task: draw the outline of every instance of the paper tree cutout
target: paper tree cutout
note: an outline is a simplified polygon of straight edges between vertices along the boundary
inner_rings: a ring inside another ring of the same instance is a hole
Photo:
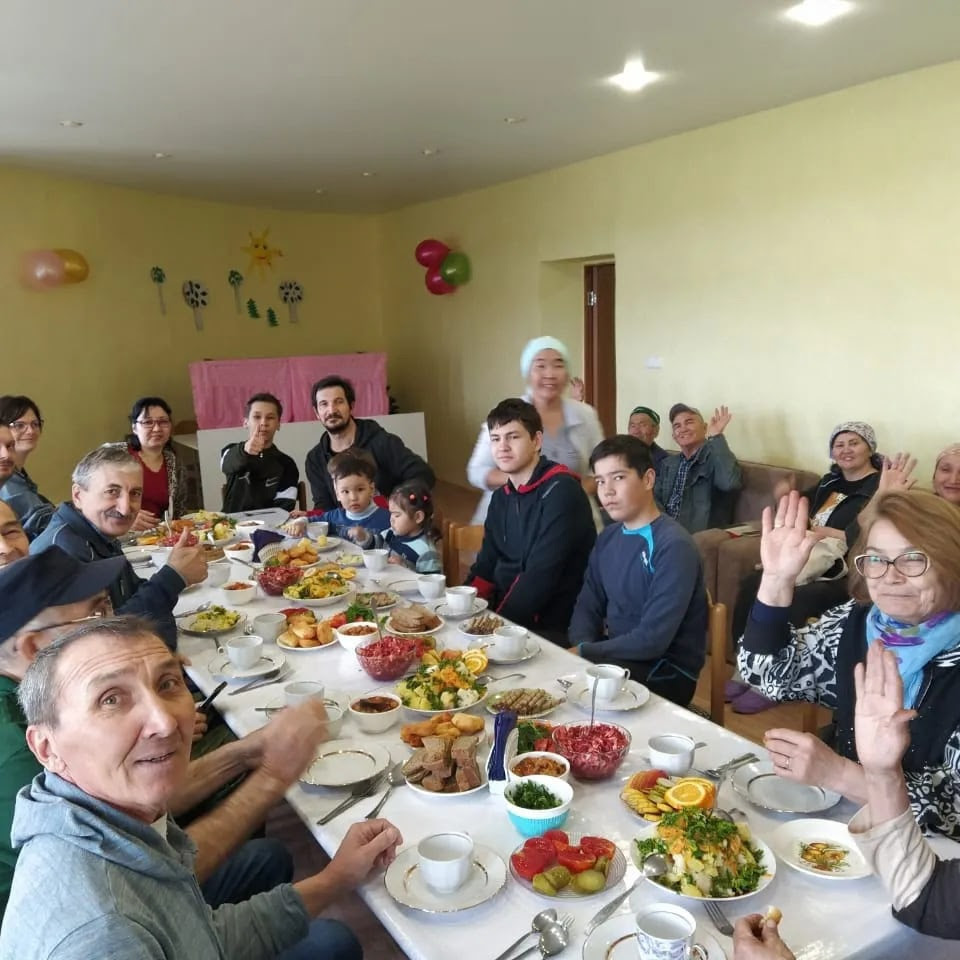
[[[255,269],[261,278],[264,270],[273,269],[273,258],[283,256],[282,250],[271,247],[267,239],[270,231],[267,227],[257,236],[251,231],[249,232],[250,244],[240,249],[250,255],[250,261],[248,267],[248,272]]]
[[[279,293],[283,303],[288,306],[290,323],[298,323],[297,306],[303,299],[303,290],[301,285],[295,281],[284,281],[279,286]]]
[[[261,317],[256,301],[251,298],[246,301],[246,307],[248,315],[251,319],[260,319]]]
[[[237,270],[233,269],[228,272],[227,282],[233,289],[237,314],[241,314],[240,287],[244,280],[244,276]]]
[[[196,328],[199,332],[203,329],[202,310],[209,302],[209,291],[200,281],[185,281],[182,290],[184,299],[188,306],[192,308]]]
[[[151,280],[156,286],[160,309],[162,315],[166,315],[166,309],[162,287],[166,279],[164,270],[159,266],[153,266],[150,271]]]
[[[266,317],[268,326],[273,327],[279,326],[279,321],[276,312],[272,307],[267,309]]]

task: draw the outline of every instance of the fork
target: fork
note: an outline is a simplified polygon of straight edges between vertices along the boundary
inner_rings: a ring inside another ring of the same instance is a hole
[[[354,787],[350,795],[321,818],[316,821],[318,825],[324,825],[344,811],[361,800],[370,796],[378,789],[383,777],[382,773],[369,780],[363,781]]]
[[[708,916],[718,930],[727,936],[732,936],[733,932],[733,927],[726,916],[716,903],[705,899],[704,904]]]

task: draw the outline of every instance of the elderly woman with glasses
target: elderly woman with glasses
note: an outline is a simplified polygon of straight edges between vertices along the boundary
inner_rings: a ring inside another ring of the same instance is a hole
[[[960,839],[960,646],[960,512],[944,500],[924,491],[879,494],[860,516],[861,534],[854,548],[850,585],[853,598],[803,627],[793,627],[787,618],[796,579],[817,540],[808,528],[808,504],[796,491],[781,499],[774,517],[770,508],[764,511],[761,547],[763,575],[737,658],[744,680],[775,701],[813,701],[836,712],[835,752],[813,735],[786,729],[768,729],[764,739],[777,775],[789,780],[821,786],[861,803],[866,801],[864,770],[858,761],[854,733],[854,667],[865,658],[869,645],[878,641],[896,654],[907,708],[917,712],[911,724],[912,744],[902,763],[912,810],[921,827]]]
[[[8,503],[17,515],[24,531],[31,540],[43,532],[55,509],[54,505],[40,493],[37,486],[25,469],[26,460],[35,449],[40,439],[44,424],[37,405],[28,397],[20,395],[0,395],[0,424],[6,424],[12,432],[15,441],[14,456],[15,470],[6,482],[0,486],[0,498]]]

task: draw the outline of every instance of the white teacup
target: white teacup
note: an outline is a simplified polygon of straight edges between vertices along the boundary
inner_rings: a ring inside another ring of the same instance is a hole
[[[269,613],[256,616],[253,620],[252,624],[254,633],[264,638],[265,642],[274,642],[286,626],[286,617],[282,614]]]
[[[598,664],[586,668],[586,675],[588,687],[596,687],[596,700],[601,701],[607,701],[615,699],[623,690],[630,676],[630,670],[614,664]]]
[[[437,893],[451,893],[463,885],[470,873],[474,847],[474,843],[471,837],[464,833],[449,832],[431,835],[420,841],[417,847],[419,868],[425,884]]]
[[[386,568],[388,560],[389,550],[380,548],[363,550],[363,559],[365,567],[372,572],[378,572],[382,571]]]
[[[325,521],[314,521],[307,524],[306,531],[309,537],[315,540],[319,540],[328,536],[329,528],[329,523]]]
[[[495,631],[493,638],[492,651],[499,659],[513,659],[521,656],[526,647],[528,631],[520,626],[505,624]]]
[[[446,577],[442,574],[424,574],[417,577],[417,584],[421,595],[425,600],[436,599],[442,596],[446,587]]]
[[[462,615],[469,614],[473,608],[473,602],[477,594],[477,588],[469,586],[455,586],[447,589],[445,595],[446,604],[448,605],[451,612],[456,615]]]
[[[661,902],[644,906],[635,918],[636,926],[635,934],[641,960],[708,960],[708,954],[702,946],[695,943],[696,921],[690,912],[672,903]]]
[[[696,743],[692,738],[682,734],[665,733],[648,739],[650,763],[653,768],[661,769],[671,774],[678,775],[685,774],[693,765]]]
[[[226,651],[229,659],[236,667],[242,670],[251,668],[257,664],[260,659],[263,645],[263,638],[255,635],[243,635],[230,639],[226,644]]]
[[[295,706],[313,699],[323,699],[325,691],[324,684],[316,681],[297,681],[285,685],[283,689],[284,699],[287,706]]]

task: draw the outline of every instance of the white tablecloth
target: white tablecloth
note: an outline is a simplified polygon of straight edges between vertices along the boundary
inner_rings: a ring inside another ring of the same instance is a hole
[[[883,885],[874,877],[845,882],[809,877],[778,861],[774,880],[763,892],[727,907],[731,918],[776,904],[783,910],[782,934],[800,960],[851,958],[900,960],[911,955],[929,960],[957,957],[958,945],[918,935],[893,920]],[[471,910],[444,916],[427,915],[398,905],[386,892],[382,876],[374,876],[358,891],[409,957],[419,960],[493,958],[526,929],[532,916],[549,903],[511,881],[492,901]],[[630,753],[614,780],[597,783],[574,782],[575,792],[568,829],[610,837],[626,854],[642,823],[619,800],[619,791],[630,774],[643,767],[647,738],[666,731],[685,733],[708,744],[697,755],[697,767],[713,767],[751,749],[764,756],[762,748],[654,695],[645,706],[632,712],[600,715],[629,728],[633,739]],[[395,790],[382,813],[401,829],[406,844],[414,844],[426,834],[449,829],[470,831],[476,842],[494,848],[505,861],[522,840],[508,820],[501,798],[484,791],[465,797],[427,798],[401,786]],[[380,686],[366,675],[353,654],[336,645],[316,652],[283,652],[297,679],[320,679],[329,691],[368,692]],[[322,828],[315,821],[344,797],[348,791],[294,786],[287,797],[319,843],[333,855],[349,825],[373,808],[377,798],[367,799]],[[522,669],[526,677],[504,685],[541,686],[559,695],[555,678],[581,669],[584,661],[542,639],[540,656],[515,667],[492,667],[496,675]],[[253,710],[282,696],[282,683],[230,697],[225,690],[215,703],[232,728],[241,736],[264,724],[264,715]],[[555,904],[576,917],[570,946],[561,956],[580,956],[585,924],[615,894],[623,891],[622,885],[604,896]],[[204,667],[216,653],[212,640],[181,636],[180,649],[192,659],[191,675],[204,691],[216,684]],[[747,807],[752,830],[762,838],[785,819],[748,806],[726,783],[719,805]],[[225,601],[222,590],[201,587],[182,597],[177,611],[188,610],[204,600]],[[374,739],[389,747],[394,761],[405,760],[411,753],[400,739],[398,725]],[[262,596],[240,610],[251,617],[292,605],[288,601]],[[647,883],[633,896],[631,906],[675,897]],[[700,904],[683,901],[722,944],[732,959],[732,942],[711,927]],[[446,647],[466,646],[451,620],[437,636]],[[557,722],[584,719],[584,712],[567,703],[549,718]],[[383,585],[413,578],[410,573],[393,567],[380,577]],[[855,808],[844,802],[822,816],[847,821]],[[942,856],[955,856],[955,843],[941,838],[933,842]],[[348,716],[340,737],[361,735]],[[623,883],[632,884],[637,872],[631,863]],[[345,605],[317,610],[328,616]]]

